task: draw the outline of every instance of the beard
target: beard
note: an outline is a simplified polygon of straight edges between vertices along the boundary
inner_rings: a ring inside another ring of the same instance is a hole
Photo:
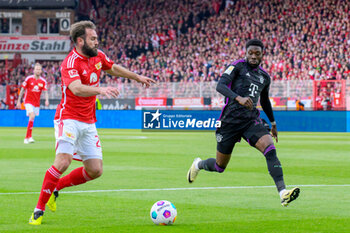
[[[249,60],[249,58],[247,61],[248,65],[252,67],[252,68],[256,68],[260,65],[261,61],[255,64],[250,63]]]
[[[82,52],[90,57],[94,57],[98,55],[98,52],[96,47],[92,48],[88,46],[85,40],[84,39],[84,44],[82,48]]]

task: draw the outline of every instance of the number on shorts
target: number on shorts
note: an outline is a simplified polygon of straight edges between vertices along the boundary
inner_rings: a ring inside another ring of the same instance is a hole
[[[95,135],[95,138],[97,138],[96,147],[99,147],[97,148],[101,147],[100,141],[98,135]]]

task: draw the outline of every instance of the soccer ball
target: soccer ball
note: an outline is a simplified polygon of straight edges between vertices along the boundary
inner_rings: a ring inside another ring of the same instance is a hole
[[[160,200],[162,201],[157,201],[152,207],[150,213],[151,220],[157,225],[170,225],[174,223],[176,219],[177,215],[177,211],[175,206],[170,202],[165,200]]]

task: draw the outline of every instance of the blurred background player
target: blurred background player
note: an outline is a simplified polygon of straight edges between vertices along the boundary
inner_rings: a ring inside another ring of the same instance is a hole
[[[156,82],[149,78],[132,72],[116,64],[111,60],[101,51],[97,49],[99,44],[95,25],[90,21],[82,21],[72,24],[70,34],[73,42],[75,46],[62,63],[61,68],[62,90],[62,98],[60,103],[57,108],[54,123],[55,127],[56,147],[56,156],[53,164],[46,172],[43,183],[38,202],[29,220],[29,224],[34,225],[41,225],[46,203],[52,211],[56,211],[56,199],[58,196],[58,191],[66,187],[82,184],[86,182],[97,178],[102,175],[102,151],[100,142],[95,125],[96,119],[95,110],[96,112],[96,95],[102,95],[111,98],[116,98],[119,93],[117,88],[109,86],[105,87],[99,87],[101,70],[104,70],[111,75],[135,80],[147,87]],[[65,176],[61,178],[60,177],[70,165],[73,159],[82,161],[84,166],[75,169]]]
[[[45,79],[41,76],[42,72],[42,68],[41,64],[37,63],[34,66],[34,74],[27,77],[22,84],[20,93],[18,98],[16,107],[21,110],[21,98],[25,92],[24,99],[24,104],[26,111],[27,116],[29,116],[29,119],[27,127],[27,132],[24,140],[24,144],[34,143],[35,142],[32,136],[32,132],[35,116],[39,116],[40,104],[40,97],[42,92],[44,91],[45,97],[45,106],[49,105],[48,95],[47,88],[47,83]]]
[[[266,159],[268,170],[274,181],[280,196],[282,205],[286,206],[298,197],[300,191],[297,187],[286,191],[281,164],[277,157],[275,147],[271,136],[260,116],[260,111],[256,108],[259,98],[262,108],[271,122],[271,132],[273,137],[278,141],[276,124],[273,113],[271,103],[269,99],[269,88],[271,81],[270,76],[259,66],[262,60],[264,48],[262,41],[255,39],[247,41],[246,48],[246,59],[235,61],[229,66],[219,80],[216,90],[226,97],[226,103],[220,116],[221,126],[216,129],[217,149],[216,158],[210,158],[206,160],[196,158],[189,170],[187,176],[189,183],[192,183],[196,178],[200,170],[212,171],[222,173],[228,164],[235,144],[240,141],[242,137],[253,147],[263,153]]]

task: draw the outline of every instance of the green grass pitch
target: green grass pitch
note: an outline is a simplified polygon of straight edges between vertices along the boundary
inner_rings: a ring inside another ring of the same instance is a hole
[[[279,141],[276,145],[278,156],[283,166],[285,180],[287,185],[300,185],[301,193],[298,199],[286,208],[280,205],[280,200],[271,178],[268,174],[264,157],[260,153],[245,142],[237,144],[228,167],[223,174],[211,173],[202,170],[194,184],[187,184],[186,173],[194,158],[199,156],[203,159],[214,155],[216,150],[216,140],[213,132],[142,132],[138,130],[99,129],[104,158],[104,173],[101,178],[79,186],[68,188],[62,191],[58,200],[58,209],[54,214],[47,209],[41,226],[30,226],[28,220],[36,204],[44,173],[52,164],[54,157],[54,132],[52,128],[34,128],[33,133],[36,143],[28,145],[22,144],[26,128],[0,128],[0,232],[202,232],[350,232],[350,134],[342,133],[298,133],[280,132]],[[149,212],[154,202],[163,199],[168,200],[174,203],[178,211],[178,216],[174,226],[155,226],[150,219]],[[68,171],[82,165],[74,161]],[[206,187],[228,187],[224,188],[204,188]]]

